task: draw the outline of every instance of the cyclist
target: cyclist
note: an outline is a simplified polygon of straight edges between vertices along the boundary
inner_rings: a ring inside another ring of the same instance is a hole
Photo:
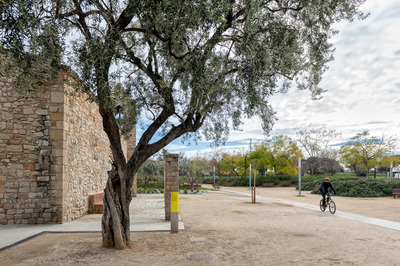
[[[329,178],[325,178],[323,182],[321,184],[319,188],[319,190],[323,198],[323,207],[325,210],[326,206],[326,195],[329,191],[327,190],[330,188],[334,191],[334,195],[336,195],[337,194],[335,189],[331,183]]]

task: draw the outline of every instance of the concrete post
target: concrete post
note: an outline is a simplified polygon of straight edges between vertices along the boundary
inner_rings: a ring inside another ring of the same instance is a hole
[[[171,192],[179,192],[179,173],[178,154],[167,154],[164,158],[164,191],[165,213],[165,220],[170,222],[171,218]]]

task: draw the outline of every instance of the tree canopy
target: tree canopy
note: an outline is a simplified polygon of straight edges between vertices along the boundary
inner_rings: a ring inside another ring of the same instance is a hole
[[[231,126],[238,130],[243,117],[261,116],[263,129],[268,133],[277,117],[268,103],[269,96],[286,92],[293,82],[299,89],[310,90],[313,100],[321,97],[322,90],[318,85],[329,61],[333,59],[333,47],[328,41],[336,32],[332,27],[334,23],[344,19],[351,20],[355,17],[366,17],[359,9],[364,0],[272,0],[268,1],[252,0],[196,0],[190,1],[156,0],[107,0],[68,0],[62,1],[6,0],[1,2],[0,43],[13,57],[21,71],[14,72],[20,81],[31,81],[46,77],[61,65],[73,70],[80,79],[81,90],[91,93],[98,103],[105,131],[110,141],[114,163],[105,192],[107,202],[103,219],[103,246],[129,247],[129,205],[134,176],[141,164],[172,141],[182,136],[197,137],[200,127],[205,138],[218,142],[225,140]],[[117,109],[112,94],[113,89],[121,80],[136,102],[137,114],[144,122],[142,135],[131,157],[126,159],[121,148],[120,130],[116,117]],[[33,91],[38,86],[30,86]]]
[[[348,165],[355,167],[360,167],[365,170],[368,178],[370,169],[378,167],[378,166],[390,164],[389,162],[392,155],[391,153],[396,146],[398,141],[395,136],[371,136],[370,131],[364,131],[353,136],[350,141],[341,147],[340,152],[342,158],[342,162]],[[398,161],[396,160],[393,158],[394,161]]]
[[[286,136],[281,135],[275,137],[263,144],[256,146],[254,150],[250,153],[249,158],[251,162],[255,161],[258,169],[261,167],[272,170],[275,177],[277,172],[281,172],[289,174],[297,174],[297,160],[300,155],[301,158],[302,153],[295,143],[291,138]]]

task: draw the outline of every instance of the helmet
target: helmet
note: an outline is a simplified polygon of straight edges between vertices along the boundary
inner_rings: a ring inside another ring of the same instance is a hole
[[[330,181],[330,179],[329,178],[325,178],[325,181]]]

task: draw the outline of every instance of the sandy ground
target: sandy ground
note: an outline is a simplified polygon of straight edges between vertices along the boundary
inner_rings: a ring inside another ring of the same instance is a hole
[[[322,265],[400,265],[400,231],[385,228],[339,217],[331,214],[260,199],[253,205],[249,197],[219,192],[210,192],[199,195],[180,195],[180,215],[185,224],[185,230],[176,234],[165,232],[154,232],[132,233],[132,248],[122,251],[101,248],[101,234],[96,233],[78,234],[46,234],[4,251],[0,253],[0,265]],[[400,222],[400,200],[390,197],[361,199],[334,197],[338,210]],[[258,195],[319,205],[320,195],[312,195],[303,190],[304,197],[295,197],[299,193],[293,188],[257,188]],[[248,193],[248,188],[226,188]],[[188,257],[205,260],[193,260]]]

